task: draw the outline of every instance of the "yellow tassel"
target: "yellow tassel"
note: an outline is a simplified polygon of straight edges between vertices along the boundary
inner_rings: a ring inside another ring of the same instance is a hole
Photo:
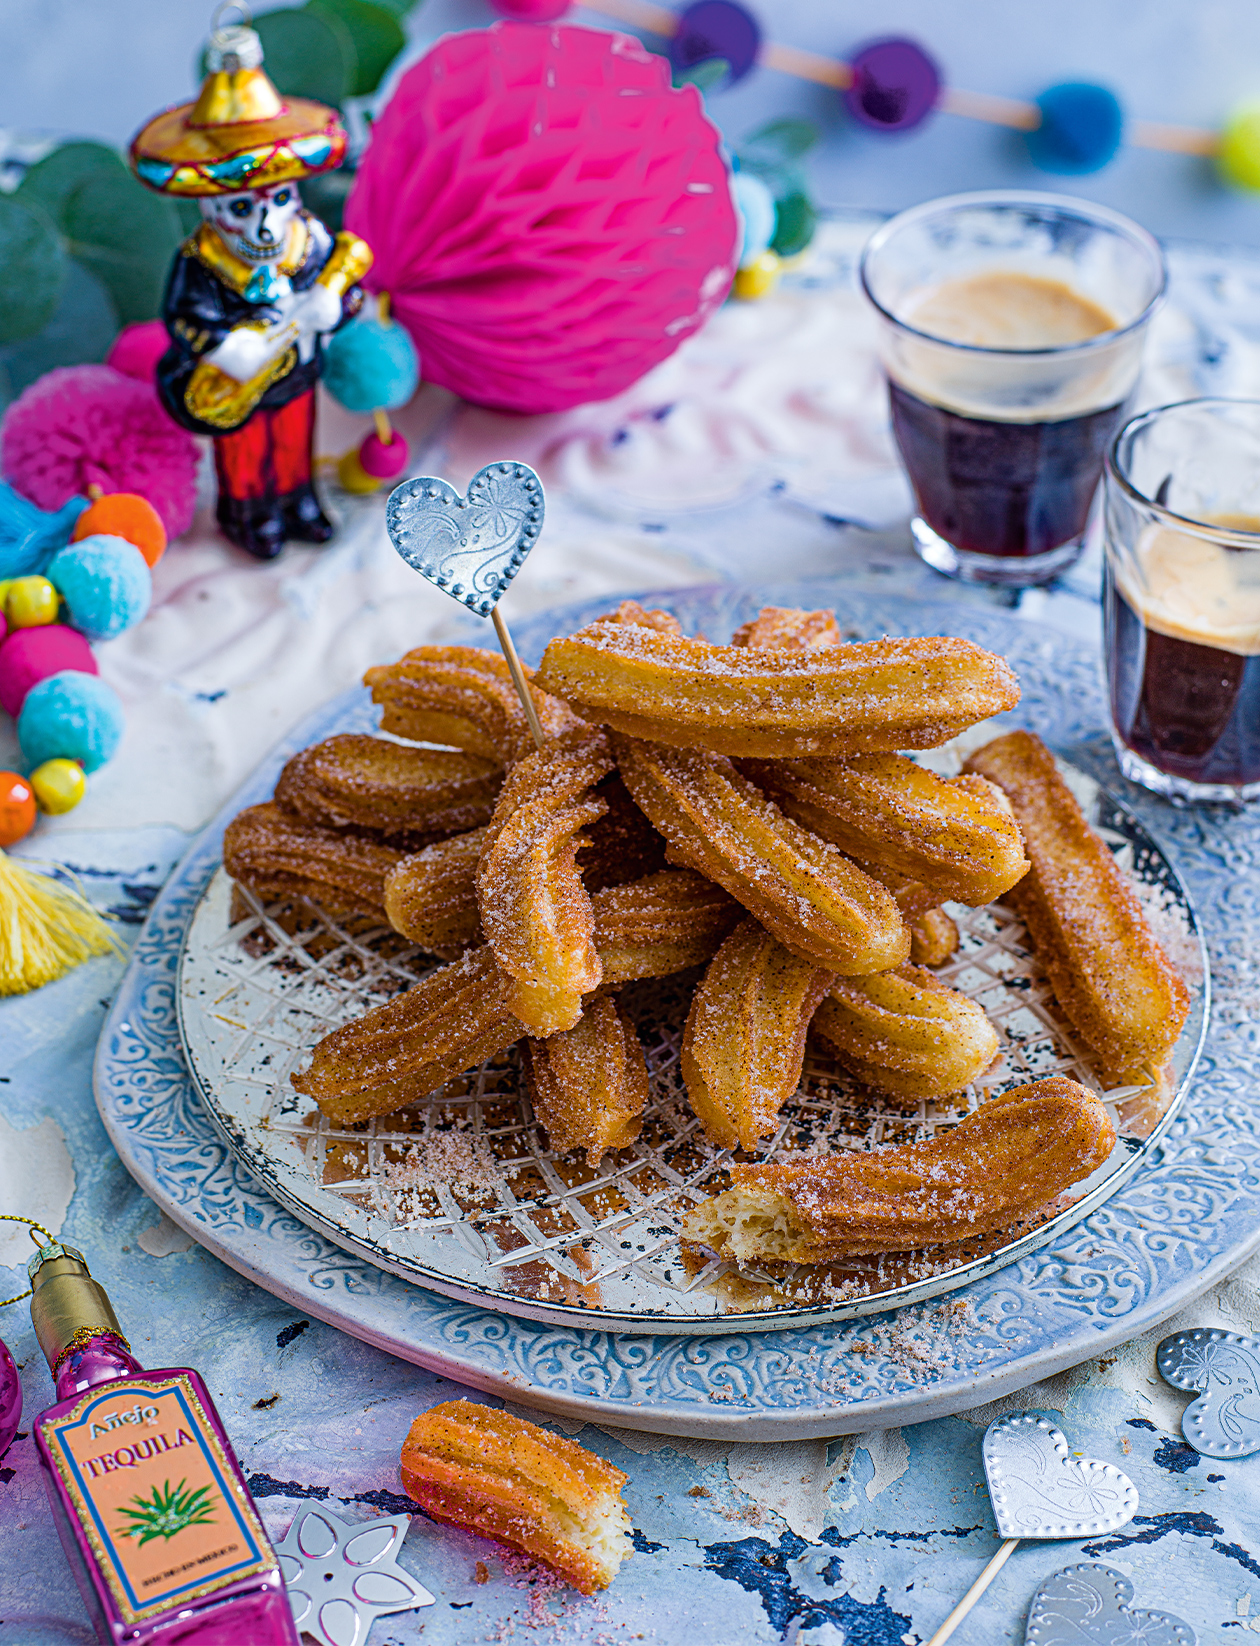
[[[25,993],[58,978],[91,956],[122,952],[106,922],[81,893],[48,875],[34,872],[0,851],[0,997]]]

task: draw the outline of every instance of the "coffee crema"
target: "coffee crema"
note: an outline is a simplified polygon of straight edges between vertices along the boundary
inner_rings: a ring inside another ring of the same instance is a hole
[[[1115,574],[1125,599],[1146,627],[1169,637],[1246,656],[1260,655],[1260,547],[1233,546],[1165,527],[1149,527],[1137,544],[1133,567],[1118,560]],[[1260,517],[1234,515],[1207,517],[1203,523],[1225,531],[1260,533]]]
[[[915,294],[899,316],[903,323],[942,341],[998,350],[1023,351],[1062,348],[1119,329],[1115,316],[1061,280],[1012,270],[989,269],[963,278],[947,281]]]

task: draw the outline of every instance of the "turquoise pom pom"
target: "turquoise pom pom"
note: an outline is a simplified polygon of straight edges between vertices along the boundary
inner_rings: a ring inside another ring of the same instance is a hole
[[[369,413],[377,409],[394,409],[406,404],[414,394],[419,380],[419,360],[406,328],[394,321],[382,323],[377,315],[367,309],[352,322],[335,333],[328,342],[325,354],[324,384],[338,402],[354,413]]]
[[[46,574],[66,602],[69,622],[92,640],[111,639],[141,620],[149,609],[152,592],[152,577],[144,556],[132,543],[114,535],[98,534],[85,537],[59,551],[49,563]]]
[[[25,760],[32,769],[53,758],[78,760],[88,774],[108,761],[117,749],[124,725],[123,708],[116,692],[97,676],[66,669],[37,683],[27,694],[17,720],[18,739]]]
[[[767,250],[775,233],[776,223],[776,208],[774,198],[769,188],[762,180],[751,173],[740,171],[733,174],[730,181],[732,196],[743,230],[743,238],[737,261],[738,268],[746,268]]]
[[[1025,135],[1032,162],[1042,169],[1061,174],[1087,174],[1101,169],[1113,158],[1121,142],[1124,113],[1117,98],[1106,88],[1086,83],[1069,82],[1050,87],[1036,102],[1041,114],[1041,126]]]

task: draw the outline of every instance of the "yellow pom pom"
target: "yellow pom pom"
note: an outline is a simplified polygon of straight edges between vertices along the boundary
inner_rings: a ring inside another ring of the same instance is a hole
[[[46,625],[57,621],[60,599],[55,586],[44,576],[29,575],[9,581],[5,590],[4,611],[10,627],[14,629]]]
[[[737,271],[734,282],[733,291],[737,297],[747,300],[759,298],[769,293],[777,283],[782,270],[782,261],[772,250],[765,250],[751,263]]]
[[[31,773],[29,780],[39,806],[46,814],[57,815],[71,811],[80,803],[86,791],[86,776],[81,766],[71,759],[54,758],[44,762]]]
[[[343,490],[353,494],[369,494],[375,492],[380,488],[381,482],[367,473],[362,467],[357,448],[353,448],[345,453],[338,463],[337,469],[338,479]]]
[[[79,892],[46,874],[35,873],[0,851],[0,996],[23,994],[54,980],[91,956],[119,953],[119,945],[101,916]]]
[[[1250,191],[1260,191],[1260,103],[1251,103],[1240,107],[1231,114],[1222,132],[1217,157],[1218,167],[1223,178],[1235,187]]]

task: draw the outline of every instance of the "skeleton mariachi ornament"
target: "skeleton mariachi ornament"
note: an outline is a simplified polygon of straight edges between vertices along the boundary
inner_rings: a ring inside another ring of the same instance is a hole
[[[130,158],[138,179],[159,193],[198,200],[203,220],[173,261],[162,312],[172,342],[157,366],[157,387],[167,411],[186,429],[213,437],[218,481],[217,519],[226,536],[261,560],[277,556],[288,538],[320,544],[333,533],[312,484],[315,386],[322,369],[324,340],[363,306],[359,281],[373,262],[367,243],[349,233],[333,235],[303,208],[298,180],[335,167],[345,155],[346,135],[333,109],[302,98],[281,99],[262,67],[262,46],[255,30],[235,25],[213,33],[207,56],[208,73],[197,101],[170,109],[150,120],[133,141]]]

